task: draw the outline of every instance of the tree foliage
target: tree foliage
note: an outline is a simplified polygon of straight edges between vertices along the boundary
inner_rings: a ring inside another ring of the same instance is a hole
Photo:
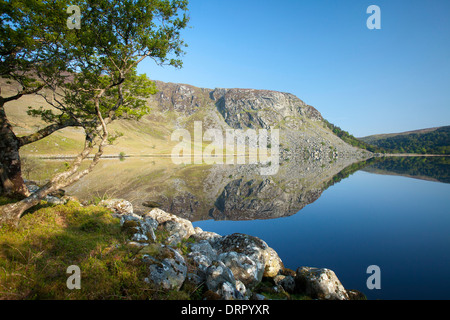
[[[443,154],[447,155],[450,154],[450,126],[442,127],[430,132],[422,133],[414,133],[398,135],[379,139],[372,141],[371,143],[376,146],[387,150],[393,153],[404,153],[427,154]]]
[[[324,119],[325,126],[332,130],[334,134],[335,134],[345,142],[355,147],[367,150],[371,152],[378,153],[384,153],[387,151],[382,148],[369,144],[354,137],[354,136],[343,130],[339,127],[331,123]]]

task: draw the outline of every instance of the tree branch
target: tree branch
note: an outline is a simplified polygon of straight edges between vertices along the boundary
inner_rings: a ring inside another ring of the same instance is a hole
[[[59,123],[52,124],[34,133],[27,136],[18,137],[20,147],[35,142],[44,138],[61,129],[68,127],[80,126],[80,123],[72,119]]]

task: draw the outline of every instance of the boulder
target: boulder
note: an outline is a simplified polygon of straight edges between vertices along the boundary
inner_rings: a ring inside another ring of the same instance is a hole
[[[121,215],[126,215],[133,214],[133,208],[132,204],[128,201],[123,199],[109,199],[107,200],[103,200],[97,205],[105,207],[113,211],[113,213],[120,216]]]
[[[120,221],[123,231],[127,233],[131,238],[132,241],[139,242],[156,242],[156,236],[154,232],[158,225],[157,221],[149,217],[143,217],[133,214],[126,215],[122,215]]]
[[[221,238],[213,245],[219,253],[229,252],[233,251],[246,256],[253,261],[257,266],[262,265],[263,271],[263,276],[268,277],[274,277],[284,268],[282,262],[277,253],[262,240],[256,237],[239,233],[235,233]]]
[[[243,290],[243,284],[237,281],[236,280],[232,272],[223,262],[215,260],[206,270],[206,280],[205,282],[208,290],[216,295],[219,299],[226,300],[243,300],[244,297],[240,290]]]
[[[167,237],[164,241],[166,244],[175,245],[182,241],[181,240],[189,238],[191,235],[196,234],[192,224],[189,220],[184,219],[172,214],[166,212],[160,209],[156,208],[143,215],[146,218],[150,218],[156,221],[161,229],[162,229],[167,233]]]
[[[218,259],[224,263],[233,273],[235,279],[241,281],[246,287],[251,289],[255,287],[261,282],[263,276],[264,270],[264,262],[261,260],[251,258],[243,253],[239,253],[234,251],[229,251],[231,252],[226,252],[219,255]]]
[[[325,268],[302,267],[297,269],[296,278],[295,276],[296,291],[307,295],[314,299],[329,300],[348,300],[349,297],[345,289],[333,271]]]
[[[228,282],[235,286],[236,281],[232,272],[223,262],[215,260],[211,264],[206,270],[206,285],[209,290],[216,292],[219,288],[222,283]]]
[[[167,290],[179,290],[185,281],[187,274],[187,267],[184,259],[177,251],[170,247],[158,244],[154,244],[149,246],[144,247],[140,252],[143,262],[148,265],[149,274],[145,281],[149,282],[154,284],[156,288],[161,288]]]
[[[187,256],[190,260],[193,265],[197,267],[197,274],[202,280],[206,280],[206,269],[211,265],[213,261],[217,259],[217,254],[208,241],[204,240],[199,242],[189,245],[190,251]]]
[[[236,286],[229,282],[225,282],[221,283],[216,291],[216,292],[220,297],[223,300],[244,300],[244,296],[242,294],[236,287]]]
[[[199,231],[189,237],[195,241],[207,240],[211,245],[214,245],[218,240],[222,238],[222,236],[216,233],[212,232],[204,231]]]

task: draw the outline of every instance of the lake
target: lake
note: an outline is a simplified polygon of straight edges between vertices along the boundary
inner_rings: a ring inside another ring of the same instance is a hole
[[[236,232],[250,234],[262,238],[278,252],[286,267],[295,269],[300,266],[325,267],[334,270],[346,289],[356,289],[364,293],[370,299],[450,299],[450,196],[450,184],[416,179],[400,176],[379,175],[362,171],[358,171],[348,178],[341,181],[323,192],[320,198],[294,215],[283,218],[268,220],[238,221],[208,221],[194,222],[195,226],[224,235]],[[381,275],[381,289],[369,290],[365,284],[370,274],[366,273],[369,265],[376,265],[380,267]]]
[[[355,289],[362,292],[370,299],[450,299],[450,169],[450,159],[446,157],[407,157],[403,158],[370,159],[360,162],[344,160],[318,164],[304,163],[284,163],[276,176],[264,177],[247,166],[176,166],[163,159],[148,159],[105,160],[90,174],[68,189],[68,193],[85,200],[93,195],[129,199],[137,210],[150,210],[142,207],[142,202],[148,200],[159,203],[163,210],[191,220],[195,226],[224,235],[239,232],[259,237],[278,252],[286,267],[295,270],[301,266],[329,268],[334,271],[346,289]],[[380,267],[381,289],[368,290],[366,283],[368,277],[367,268],[373,265]]]

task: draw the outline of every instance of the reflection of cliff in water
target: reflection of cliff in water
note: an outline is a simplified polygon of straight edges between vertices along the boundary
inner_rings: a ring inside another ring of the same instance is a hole
[[[399,175],[412,178],[450,183],[450,157],[433,156],[431,157],[389,157],[377,159],[377,161],[366,167],[362,170],[372,173],[390,175]]]
[[[123,198],[131,201],[137,212],[143,212],[150,209],[142,204],[146,202],[158,206],[162,209],[193,221],[212,219],[219,220],[239,220],[270,219],[293,215],[307,205],[317,200],[326,188],[359,169],[367,163],[351,159],[337,159],[333,161],[306,161],[302,163],[286,161],[282,163],[277,174],[272,176],[262,176],[257,165],[204,165],[174,166],[169,159],[130,159],[122,162],[111,160],[105,160],[100,163],[94,172],[72,187],[67,191],[83,200],[88,200],[94,196],[101,197],[105,195],[110,198]]]

